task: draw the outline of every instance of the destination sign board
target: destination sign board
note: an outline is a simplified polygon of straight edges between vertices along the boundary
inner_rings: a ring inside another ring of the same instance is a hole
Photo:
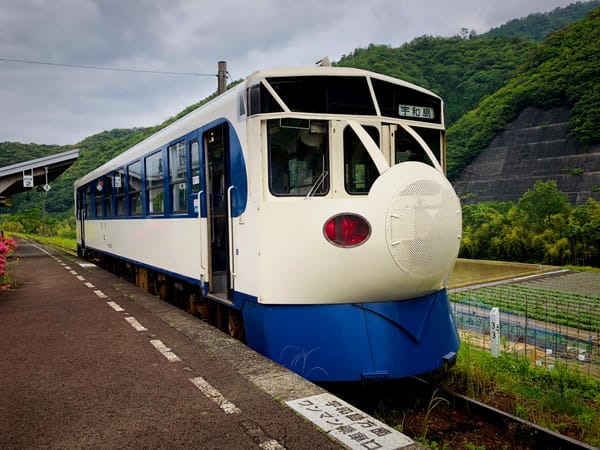
[[[427,120],[435,119],[435,112],[432,107],[401,104],[398,107],[398,113],[400,117],[414,118],[421,119],[429,119]]]

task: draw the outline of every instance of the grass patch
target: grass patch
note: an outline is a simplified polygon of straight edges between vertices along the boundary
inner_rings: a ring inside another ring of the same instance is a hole
[[[487,351],[479,349],[468,342],[462,342],[456,366],[446,373],[447,378],[446,382],[449,388],[491,405],[522,418],[595,446],[600,445],[600,381],[564,364],[558,364],[551,370],[534,366],[528,358],[520,354],[503,353],[497,358],[492,357]]]
[[[61,237],[52,237],[30,234],[18,233],[14,232],[10,234],[21,236],[20,237],[31,239],[42,244],[57,248],[66,252],[70,254],[76,255],[77,251],[77,244],[76,239],[67,238]]]

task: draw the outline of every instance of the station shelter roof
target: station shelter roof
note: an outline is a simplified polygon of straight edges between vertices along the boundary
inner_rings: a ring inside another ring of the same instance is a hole
[[[79,149],[75,149],[60,153],[3,167],[0,167],[0,202],[13,195],[30,190],[36,186],[40,186],[46,190],[50,189],[48,185],[70,167],[77,159],[79,155]]]

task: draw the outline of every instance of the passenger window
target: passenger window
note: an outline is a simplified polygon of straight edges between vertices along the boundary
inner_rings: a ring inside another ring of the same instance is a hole
[[[279,196],[288,196],[325,195],[329,190],[329,163],[327,155],[328,143],[328,132],[327,121],[311,121],[303,119],[277,119],[268,121],[269,188],[272,194]]]
[[[171,199],[172,211],[175,213],[182,213],[187,212],[187,169],[186,160],[185,141],[181,141],[168,147],[169,169],[169,182],[171,193]]]
[[[162,152],[159,151],[145,158],[146,187],[147,211],[149,215],[156,215],[164,213],[164,200],[163,177]]]
[[[103,201],[104,183],[103,179],[97,179],[95,187],[95,203],[96,217],[104,217]]]
[[[192,187],[192,192],[196,193],[200,191],[200,162],[199,145],[198,141],[193,141],[190,147],[191,157],[190,155],[191,163]]]
[[[371,157],[359,138],[351,127],[347,126],[344,131],[344,162],[345,188],[348,193],[353,194],[367,194],[375,180],[379,177],[379,173]],[[364,128],[374,141],[379,145],[379,132],[377,128],[370,126],[365,126]]]
[[[103,178],[103,191],[102,189],[103,194],[104,214],[105,217],[109,217],[113,216],[112,199],[113,199],[112,184],[112,176],[108,175]]]
[[[125,186],[125,176],[124,169],[120,169],[114,172],[114,176],[113,183],[116,202],[116,216],[126,216]]]
[[[93,212],[92,205],[92,200],[93,196],[92,192],[93,188],[92,189],[92,184],[89,184],[89,185],[85,187],[85,202],[87,210],[87,215],[92,218],[95,212],[94,210]]]
[[[141,174],[141,162],[139,161],[129,165],[127,169],[128,183],[127,182],[129,202],[129,215],[134,216],[138,216],[142,214],[142,210],[141,187],[142,183]]]
[[[433,163],[419,143],[407,132],[399,126],[395,132],[394,140],[395,150],[395,162],[396,164],[408,161],[415,161],[424,163],[433,166]],[[441,132],[437,130],[422,128],[413,128],[425,141],[432,151],[434,155],[441,164],[440,158],[441,152]]]

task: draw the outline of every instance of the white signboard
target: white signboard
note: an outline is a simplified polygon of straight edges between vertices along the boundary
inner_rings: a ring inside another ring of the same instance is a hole
[[[34,179],[33,175],[27,175],[23,174],[23,187],[28,188],[33,188],[34,186]]]
[[[491,355],[494,357],[499,357],[500,353],[500,313],[498,307],[491,308],[490,317],[490,327],[491,349]]]
[[[331,436],[346,446],[351,449],[372,449],[398,449],[414,444],[414,441],[401,433],[368,415],[359,409],[343,401],[330,393],[326,393],[286,402],[289,406],[315,424]]]
[[[425,119],[435,119],[435,114],[434,109],[430,107],[422,106],[410,105],[400,104],[398,108],[398,113],[400,117],[414,118]]]

